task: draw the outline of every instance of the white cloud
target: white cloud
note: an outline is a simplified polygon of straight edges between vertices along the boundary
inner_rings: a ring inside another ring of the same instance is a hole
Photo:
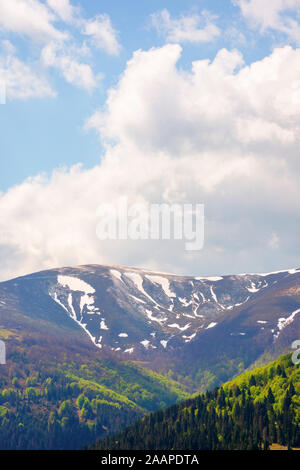
[[[57,29],[51,24],[55,21],[55,17],[44,4],[36,0],[0,0],[0,27],[4,30],[26,35],[38,41],[46,41],[50,39],[61,40],[68,38],[68,34]]]
[[[34,66],[33,64],[30,65],[23,62],[17,57],[15,49],[9,41],[6,40],[1,42],[0,63],[0,81],[5,84],[6,93],[7,99],[22,99],[47,97],[56,95],[52,89],[43,73],[38,65]]]
[[[55,68],[60,71],[62,75],[68,83],[90,91],[96,87],[103,76],[101,73],[95,74],[89,62],[92,51],[88,45],[105,50],[108,54],[118,54],[120,47],[117,38],[117,32],[113,29],[109,15],[103,14],[87,20],[80,16],[80,9],[72,5],[69,0],[49,0],[45,3],[35,0],[0,0],[0,28],[14,33],[28,36],[34,40],[42,43],[41,56],[41,62],[43,66]],[[6,63],[6,80],[12,81],[15,75],[20,72],[21,62],[16,59]],[[62,20],[68,27],[72,26],[76,33],[84,36],[85,40],[82,46],[78,46],[78,37],[72,35],[70,31],[64,31],[55,27],[53,23]],[[32,84],[32,88],[40,87],[40,97],[47,94],[46,86],[42,80],[38,81],[36,76]],[[29,75],[30,66],[22,63],[25,77],[21,82],[30,82]],[[14,93],[14,97],[23,96],[23,94]],[[9,71],[7,67],[13,67],[13,70]],[[27,85],[28,95],[30,97],[29,87]],[[81,59],[85,54],[85,62]],[[31,92],[35,96],[39,95],[35,92]]]
[[[234,0],[234,3],[239,6],[244,17],[253,25],[260,28],[262,32],[264,32],[270,29],[286,34],[290,39],[298,43],[300,40],[300,26],[299,22],[295,17],[295,13],[299,15],[300,11],[300,0]]]
[[[11,189],[0,197],[0,229],[1,277],[5,278],[53,266],[97,263],[130,264],[168,271],[196,274],[219,274],[227,272],[266,271],[300,265],[299,249],[300,169],[298,154],[299,144],[300,101],[294,100],[295,85],[300,79],[300,51],[287,47],[276,49],[269,57],[245,67],[238,51],[221,50],[213,61],[203,60],[194,62],[190,71],[182,71],[176,66],[182,52],[180,46],[170,44],[160,48],[136,52],[128,63],[117,85],[110,90],[105,107],[88,120],[86,127],[95,127],[106,143],[107,151],[100,165],[88,170],[77,167],[67,171],[57,171],[48,179],[39,176]],[[120,195],[127,195],[130,202],[181,202],[206,203],[205,247],[203,251],[191,254],[184,251],[184,243],[161,241],[99,241],[96,236],[98,204],[118,202]],[[280,249],[273,255],[280,240]]]
[[[82,32],[91,38],[92,44],[96,47],[105,51],[109,54],[114,55],[118,55],[120,51],[121,47],[118,41],[118,33],[113,27],[111,23],[110,17],[106,14],[101,14],[94,18],[83,22],[83,28]]]
[[[268,141],[271,145],[278,141],[284,143],[293,142],[298,138],[299,126],[299,104],[294,98],[294,82],[298,80],[297,63],[300,57],[300,51],[295,51],[288,47],[277,49],[270,57],[242,68],[243,60],[241,54],[237,51],[220,50],[212,63],[206,60],[193,62],[192,74],[181,73],[175,67],[181,53],[180,46],[170,45],[160,49],[153,49],[148,52],[137,51],[128,65],[117,87],[112,89],[109,93],[106,112],[97,113],[92,119],[100,123],[98,130],[104,139],[134,143],[142,148],[159,150],[172,149],[173,155],[184,154],[189,151],[239,146],[250,139],[252,145]]]
[[[96,78],[90,65],[86,63],[82,63],[77,60],[78,51],[76,49],[74,55],[69,55],[72,51],[72,47],[68,47],[60,43],[50,42],[42,49],[41,57],[43,64],[47,67],[53,67],[59,70],[62,74],[67,82],[84,89],[91,90],[97,86],[101,77],[99,74]]]
[[[76,14],[78,10],[73,6],[70,4],[69,0],[47,0],[47,3],[52,10],[65,22],[70,23],[74,21],[75,19]]]
[[[213,22],[214,18],[209,13],[204,11],[201,15],[195,14],[188,16],[182,16],[176,19],[172,19],[170,13],[166,8],[161,11],[152,15],[151,14],[152,23],[158,32],[166,36],[166,40],[170,42],[179,42],[177,43],[188,42],[196,43],[203,42],[210,42],[220,35],[221,31]]]

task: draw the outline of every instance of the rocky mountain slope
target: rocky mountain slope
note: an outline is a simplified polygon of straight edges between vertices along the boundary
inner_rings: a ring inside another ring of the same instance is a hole
[[[64,268],[37,273],[0,283],[0,312],[17,309],[30,318],[46,319],[59,326],[67,324],[69,319],[89,337],[96,347],[109,349],[132,358],[138,358],[145,352],[152,356],[160,350],[166,350],[190,343],[200,338],[205,331],[222,325],[230,336],[244,336],[255,330],[255,334],[259,336],[263,330],[275,341],[279,340],[285,329],[290,327],[300,316],[300,303],[298,299],[300,291],[300,270],[292,270],[266,274],[250,274],[216,277],[188,277],[171,275],[124,267],[91,265],[74,268]],[[270,297],[274,300],[270,309],[261,308],[262,300]],[[247,321],[237,321],[236,318],[244,318],[248,310]],[[291,300],[283,302],[283,295]]]
[[[275,357],[290,348],[292,341],[300,338],[300,269],[295,269],[263,274],[249,274],[209,277],[188,277],[118,266],[87,265],[48,270],[0,283],[0,328],[24,329],[25,323],[30,330],[65,338],[71,338],[75,349],[78,342],[88,344],[99,357],[105,354],[136,361],[143,361],[146,366],[162,373],[167,373],[188,386],[193,390],[199,387],[203,389],[216,385],[248,367],[264,355]]]

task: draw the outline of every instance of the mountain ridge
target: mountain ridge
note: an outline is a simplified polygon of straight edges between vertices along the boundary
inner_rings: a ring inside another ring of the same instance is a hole
[[[139,352],[144,349],[166,349],[169,342],[180,339],[185,343],[191,342],[201,329],[214,328],[218,323],[218,319],[225,312],[229,312],[259,296],[263,289],[270,288],[284,277],[300,274],[300,270],[292,269],[262,274],[251,274],[216,276],[185,276],[170,274],[130,267],[122,267],[114,265],[82,265],[75,268],[67,267],[42,271],[0,283],[0,304],[1,302],[1,288],[16,286],[32,282],[40,289],[47,287],[43,301],[46,309],[55,309],[49,297],[73,319],[100,349],[105,344],[105,337],[108,336],[108,345],[112,350],[134,354],[134,348],[139,348]],[[133,341],[122,339],[130,337],[127,331],[119,332],[120,337],[112,339],[108,332],[111,327],[106,324],[110,320],[104,317],[110,314],[110,309],[128,315],[129,310],[136,321],[144,323],[144,336],[134,337]],[[100,317],[100,325],[97,329],[95,313]],[[154,340],[155,335],[159,335],[159,341]],[[111,299],[106,300],[108,290]],[[140,315],[135,315],[133,310],[138,311]],[[102,299],[95,298],[100,295]],[[120,344],[124,344],[123,350]]]
[[[92,264],[41,271],[0,283],[0,327],[14,327],[19,328],[19,324],[28,325],[35,331],[55,331],[55,335],[72,337],[74,342],[85,342],[88,347],[97,349],[96,354],[106,354],[118,357],[122,360],[142,361],[145,367],[174,378],[193,391],[218,385],[265,356],[276,358],[280,354],[288,351],[292,341],[300,338],[300,270],[294,268],[261,274],[250,274],[219,276],[184,276],[115,265],[100,265]]]

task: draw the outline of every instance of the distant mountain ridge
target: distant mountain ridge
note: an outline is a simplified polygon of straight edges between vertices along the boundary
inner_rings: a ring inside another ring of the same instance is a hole
[[[292,269],[270,273],[201,277],[182,276],[155,272],[129,267],[93,265],[67,267],[39,272],[0,283],[0,328],[30,329],[57,337],[72,337],[74,346],[84,343],[101,357],[105,354],[124,360],[142,361],[145,366],[155,371],[169,376],[188,387],[190,391],[203,390],[220,384],[260,360],[269,360],[289,351],[293,340],[300,339],[300,269]]]
[[[226,323],[238,309],[244,309],[273,289],[279,288],[282,282],[297,280],[300,286],[300,270],[294,269],[272,273],[208,277],[197,277],[179,276],[125,267],[111,266],[88,265],[78,267],[44,271],[5,282],[0,283],[0,310],[7,309],[13,301],[18,304],[21,310],[34,317],[49,317],[56,322],[66,322],[66,315],[83,331],[98,348],[106,348],[132,358],[155,355],[159,351],[175,348],[192,342],[201,337],[204,331]],[[263,313],[256,320],[256,329],[266,329],[276,342],[282,331],[296,319],[300,303],[292,307],[288,307],[268,320]],[[247,332],[234,330],[228,334],[244,336]]]

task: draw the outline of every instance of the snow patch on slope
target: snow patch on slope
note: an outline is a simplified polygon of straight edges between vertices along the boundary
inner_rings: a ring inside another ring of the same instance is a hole
[[[149,320],[157,322],[161,324],[162,323],[166,321],[167,321],[167,317],[162,318],[158,318],[153,316],[153,312],[149,310],[146,309],[146,313],[148,318],[149,318]]]
[[[289,274],[293,274],[300,273],[300,269],[291,268],[293,269],[285,270],[281,270],[265,273],[254,273],[240,274],[240,276],[253,275],[259,276],[263,277],[272,275],[285,273]]]
[[[205,328],[208,329],[215,327],[217,324],[217,322],[212,322]]]
[[[190,323],[186,324],[185,326],[181,327],[176,323],[172,324],[169,324],[168,327],[172,328],[176,328],[182,331],[184,331],[188,329],[191,325]]]
[[[300,309],[295,310],[297,311],[291,312],[293,313],[286,318],[279,318],[278,321],[277,327],[278,331],[274,336],[274,340],[276,340],[283,329],[294,321],[295,316],[299,313],[300,313]]]
[[[255,293],[259,291],[261,289],[256,287],[254,282],[251,282],[251,287],[249,287],[251,288],[247,287],[247,290],[252,293]]]
[[[156,301],[144,290],[143,285],[143,279],[141,275],[137,273],[131,272],[126,272],[125,274],[134,284],[137,289],[146,297],[153,303],[156,305],[158,305]]]
[[[215,282],[219,281],[223,279],[223,277],[220,277],[217,276],[213,277],[196,277],[193,279],[197,280],[201,280],[199,281],[206,280],[210,281]]]
[[[124,353],[132,354],[134,350],[133,346],[132,348],[127,348],[129,349],[124,350]]]
[[[160,276],[146,275],[145,277],[153,283],[161,285],[162,288],[165,293],[168,297],[176,297],[176,294],[170,290],[170,283],[168,279]]]
[[[87,283],[76,277],[67,276],[63,275],[58,275],[57,278],[57,282],[63,286],[63,287],[67,287],[72,291],[78,291],[83,292],[87,295],[88,294],[93,294],[95,293],[95,289]]]
[[[102,319],[100,323],[100,329],[105,330],[109,330],[109,329],[106,324],[104,319]]]
[[[73,305],[73,297],[72,292],[81,292],[82,294],[80,300],[80,313],[82,314],[83,309],[86,304],[89,309],[92,309],[96,310],[94,306],[94,297],[95,289],[87,283],[76,277],[61,275],[57,275],[57,281],[62,287],[67,288],[71,291],[68,295],[67,300],[67,304],[69,308],[67,308],[59,298],[56,292],[50,294],[54,301],[60,305],[68,314],[88,335],[92,341],[97,347],[102,348],[101,342],[102,340],[102,335],[97,342],[96,337],[91,334],[87,327],[87,324],[82,322],[82,315],[79,321],[78,319]]]
[[[187,336],[185,335],[181,336],[185,339],[185,343],[189,343],[195,336],[196,338],[196,333],[191,334],[193,335]]]
[[[110,273],[116,278],[120,281],[123,282],[121,272],[118,271],[114,269],[110,269]]]
[[[187,299],[185,298],[178,297],[178,299],[184,307],[186,307],[190,306],[193,302],[193,300],[187,301]]]

